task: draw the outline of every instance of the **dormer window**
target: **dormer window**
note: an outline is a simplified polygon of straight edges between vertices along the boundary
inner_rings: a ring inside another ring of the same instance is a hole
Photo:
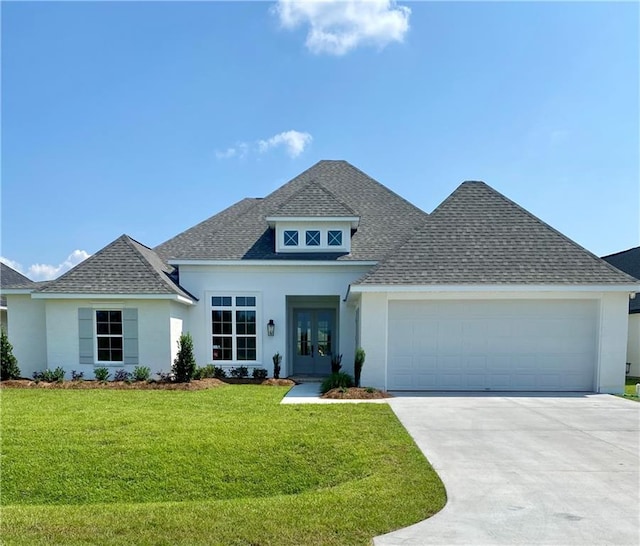
[[[336,246],[341,247],[342,245],[342,231],[340,230],[329,230],[328,233],[328,246]]]
[[[306,233],[306,246],[320,246],[320,231],[318,230],[307,230]]]
[[[296,230],[285,230],[284,233],[284,245],[290,247],[294,246],[298,246],[298,231]]]

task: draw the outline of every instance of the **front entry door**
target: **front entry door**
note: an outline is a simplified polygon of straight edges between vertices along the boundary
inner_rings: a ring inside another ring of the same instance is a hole
[[[303,375],[329,375],[331,371],[331,359],[335,346],[335,309],[294,309],[293,320],[294,360],[293,364],[294,374]]]

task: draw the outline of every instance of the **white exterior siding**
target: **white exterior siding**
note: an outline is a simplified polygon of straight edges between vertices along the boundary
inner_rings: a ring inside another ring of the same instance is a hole
[[[30,294],[20,295],[7,295],[7,306],[11,317],[9,321],[7,333],[14,350],[13,355],[17,358],[22,377],[31,378],[34,372],[44,370],[47,365],[45,314],[45,305],[43,301],[32,300]]]
[[[79,343],[78,308],[104,309],[133,308],[138,309],[138,345],[139,365],[151,368],[153,378],[160,369],[168,373],[172,363],[170,322],[171,302],[167,301],[139,300],[130,300],[123,302],[72,299],[74,300],[46,300],[46,363],[50,369],[61,366],[65,369],[67,378],[71,377],[71,370],[83,372],[86,379],[93,379],[94,365],[87,364],[79,365]],[[115,364],[108,366],[114,370],[119,369],[133,370],[134,365]],[[44,300],[32,300],[38,304]]]
[[[392,387],[389,383],[390,369],[394,364],[388,357],[391,349],[389,308],[393,308],[393,302],[437,302],[448,301],[466,302],[485,300],[494,303],[502,301],[516,303],[534,300],[539,305],[548,303],[548,316],[553,317],[559,301],[574,302],[572,314],[584,307],[584,318],[565,319],[565,326],[576,330],[567,334],[564,339],[557,341],[556,347],[570,349],[572,335],[586,357],[591,355],[592,362],[576,363],[566,366],[585,366],[585,374],[593,374],[593,389],[598,392],[621,393],[624,386],[624,351],[626,344],[627,295],[623,293],[553,292],[479,292],[456,293],[452,292],[379,292],[368,292],[360,294],[361,318],[361,343],[367,354],[362,376],[362,384],[386,389]],[[555,386],[551,384],[548,389],[569,390],[561,384]],[[505,339],[505,345],[495,350],[505,352],[509,347],[509,341]],[[537,339],[537,333],[531,330],[531,343]],[[413,384],[413,388],[419,390],[428,387]],[[587,339],[592,330],[593,344]],[[515,389],[523,390],[524,384]]]
[[[640,377],[640,313],[629,314],[628,329],[627,362],[631,363],[630,371],[629,375],[635,377]]]
[[[210,299],[212,295],[256,295],[257,303],[258,361],[250,364],[266,368],[271,376],[273,368],[272,357],[277,351],[283,356],[281,376],[291,373],[290,352],[287,333],[287,296],[337,296],[339,300],[339,352],[344,355],[343,365],[346,371],[353,367],[355,328],[355,310],[343,302],[349,284],[362,276],[371,267],[359,265],[309,266],[301,265],[291,266],[277,264],[271,265],[196,266],[182,265],[180,269],[180,280],[183,287],[200,300],[189,311],[189,329],[193,335],[196,360],[200,366],[213,362],[211,351],[211,315]],[[275,336],[269,337],[266,333],[266,324],[271,318],[275,324]]]
[[[187,333],[188,330],[186,326],[185,319],[188,310],[182,305],[171,301],[170,306],[170,352],[171,364],[175,360],[178,350],[178,342],[182,333]]]

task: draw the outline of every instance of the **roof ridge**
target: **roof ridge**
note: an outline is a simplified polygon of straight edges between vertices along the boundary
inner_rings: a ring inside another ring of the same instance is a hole
[[[342,207],[351,212],[353,216],[357,216],[357,214],[351,207],[346,204],[320,182],[317,179],[313,178],[306,183],[288,197],[281,203],[279,205],[272,215],[277,217],[277,212],[296,199],[312,186],[316,187],[322,191],[334,200]]]

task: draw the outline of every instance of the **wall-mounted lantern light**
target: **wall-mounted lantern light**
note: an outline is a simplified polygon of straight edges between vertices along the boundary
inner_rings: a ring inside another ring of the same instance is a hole
[[[275,330],[275,324],[273,320],[271,318],[267,324],[267,332],[268,336],[274,336]]]
[[[628,362],[626,364],[626,375],[629,375],[630,371],[631,364],[632,363]]]

